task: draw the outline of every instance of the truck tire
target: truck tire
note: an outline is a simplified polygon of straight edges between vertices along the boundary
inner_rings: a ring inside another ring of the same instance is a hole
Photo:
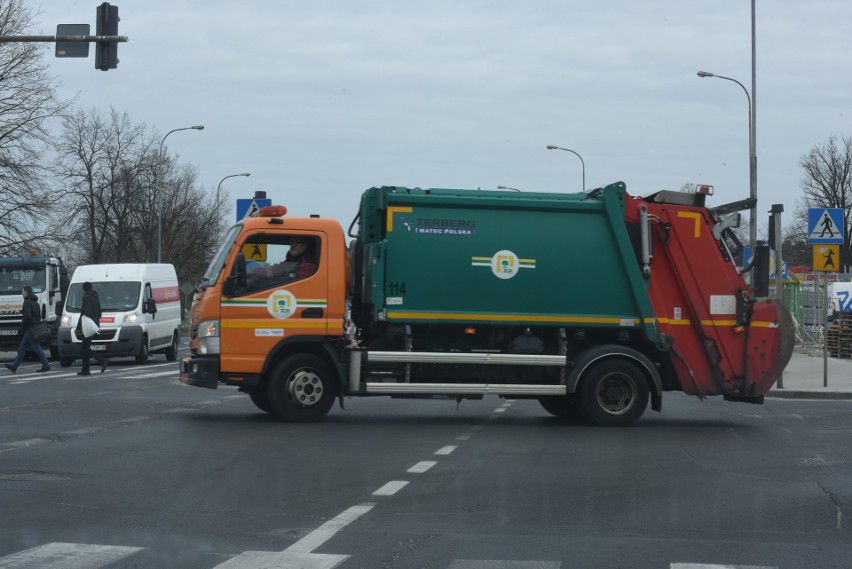
[[[143,364],[147,363],[149,355],[148,344],[148,340],[146,335],[143,335],[141,340],[140,345],[139,351],[135,357],[136,364]]]
[[[586,373],[581,381],[579,402],[583,413],[589,421],[599,426],[612,427],[621,427],[631,425],[643,414],[649,400],[649,391],[646,378],[638,367],[629,361],[613,359],[597,364]]]
[[[251,400],[255,405],[259,409],[267,413],[274,414],[274,412],[269,399],[268,393],[264,391],[254,391],[248,393]]]
[[[61,367],[70,367],[73,363],[75,358],[71,357],[61,357],[60,356],[59,361]]]
[[[577,416],[577,405],[574,397],[565,395],[567,396],[545,396],[538,399],[543,409],[549,413],[561,419],[569,419]]]
[[[268,398],[273,412],[278,418],[293,422],[306,422],[320,419],[330,410],[337,393],[336,378],[327,364],[319,357],[309,354],[298,354],[286,358],[277,365],[268,382]]]
[[[172,344],[164,350],[167,361],[174,361],[177,359],[178,349],[178,336],[176,331],[173,335]]]

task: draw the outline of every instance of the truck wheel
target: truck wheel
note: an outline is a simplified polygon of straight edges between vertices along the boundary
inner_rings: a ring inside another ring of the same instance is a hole
[[[254,392],[249,392],[250,399],[255,405],[259,409],[267,413],[274,414],[274,412],[269,399],[268,393],[261,391],[256,391]]]
[[[148,346],[148,341],[147,336],[143,335],[142,339],[141,339],[139,351],[135,357],[136,364],[143,364],[147,363],[149,355]]]
[[[174,361],[177,359],[178,349],[178,337],[177,333],[174,333],[173,338],[171,345],[164,350],[167,361]]]
[[[74,358],[68,357],[61,357],[60,356],[59,361],[61,367],[69,367],[73,364],[74,360]]]
[[[334,375],[328,366],[319,357],[309,354],[299,354],[287,358],[280,362],[273,372],[268,385],[268,397],[274,414],[281,419],[294,422],[314,421],[322,417],[330,410],[337,392]]]
[[[568,419],[577,416],[577,406],[574,397],[565,395],[567,396],[547,396],[539,398],[539,402],[545,411],[561,419]]]
[[[647,406],[649,395],[648,385],[642,372],[631,362],[620,360],[610,360],[597,364],[585,374],[580,385],[580,402],[583,413],[591,422],[599,426],[614,427],[628,426],[638,420]]]

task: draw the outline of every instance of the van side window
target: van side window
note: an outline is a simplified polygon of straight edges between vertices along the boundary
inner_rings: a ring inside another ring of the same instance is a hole
[[[319,238],[303,235],[257,235],[249,237],[243,245],[242,250],[246,258],[247,286],[237,291],[237,295],[243,295],[266,289],[275,288],[288,283],[308,278],[317,272],[319,261]]]

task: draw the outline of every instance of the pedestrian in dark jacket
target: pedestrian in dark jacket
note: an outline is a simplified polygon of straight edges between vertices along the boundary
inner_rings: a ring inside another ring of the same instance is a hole
[[[41,322],[41,316],[37,296],[33,294],[31,286],[23,286],[22,291],[23,300],[22,309],[21,339],[16,360],[12,364],[6,363],[5,367],[15,374],[17,369],[21,363],[28,349],[32,350],[39,358],[42,364],[41,368],[36,371],[41,372],[46,372],[51,369],[46,356],[39,342],[32,336],[32,327]]]
[[[105,371],[109,363],[108,359],[96,353],[91,350],[91,344],[94,336],[86,338],[82,333],[82,321],[84,316],[90,318],[93,322],[99,326],[101,315],[101,308],[97,292],[93,290],[90,282],[87,281],[83,283],[82,288],[84,293],[81,305],[81,314],[76,329],[82,337],[82,369],[76,375],[91,375],[90,370],[90,359],[94,359],[101,364],[101,374]]]

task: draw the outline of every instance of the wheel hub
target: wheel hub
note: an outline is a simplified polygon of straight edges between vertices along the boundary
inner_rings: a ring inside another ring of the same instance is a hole
[[[318,403],[321,399],[324,391],[322,381],[318,375],[311,370],[300,370],[293,374],[288,386],[288,393],[290,397],[294,402],[303,407],[309,407]]]

